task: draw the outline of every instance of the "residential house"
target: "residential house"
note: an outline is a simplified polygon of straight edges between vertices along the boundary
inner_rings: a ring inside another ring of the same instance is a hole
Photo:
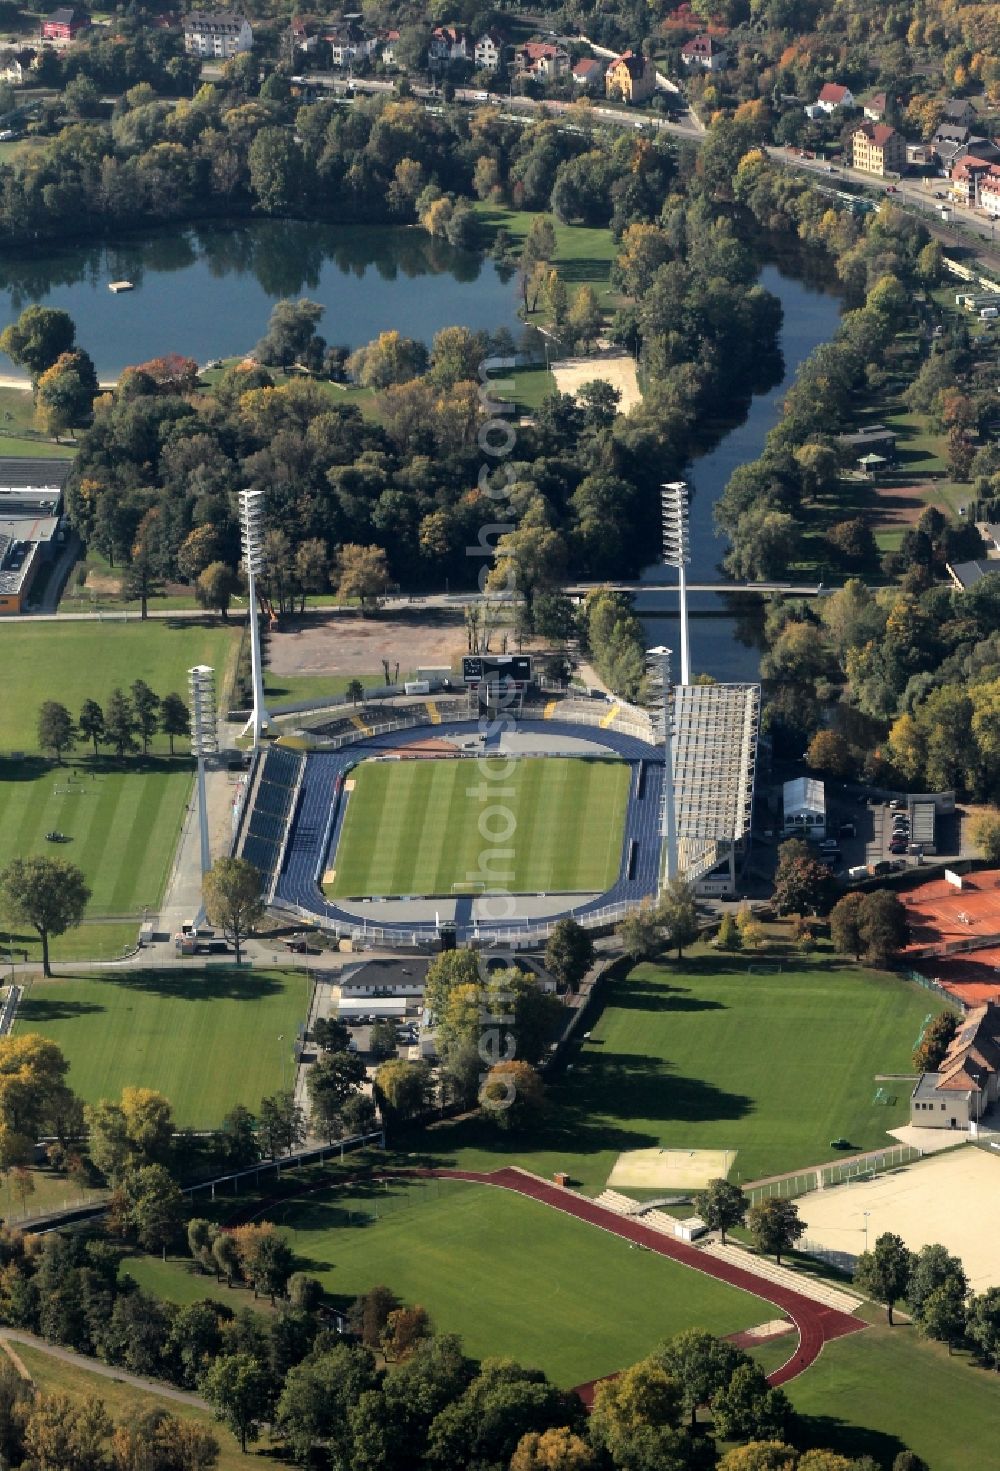
[[[833,83],[827,83],[821,88],[813,108],[830,115],[838,110],[853,109],[856,105],[854,96],[850,88],[844,85]]]
[[[981,1119],[1000,1097],[1000,1004],[986,1002],[969,1010],[962,1021],[937,1071],[922,1073],[911,1095],[910,1124],[920,1127],[964,1129]]]
[[[13,50],[0,51],[0,80],[15,85],[20,85],[23,79],[27,64],[23,62],[19,53]]]
[[[978,145],[975,150],[963,151],[955,161],[950,171],[950,195],[956,203],[972,206],[980,203],[980,192],[982,184],[995,171],[1000,160],[1000,150],[988,143],[985,147]]]
[[[702,33],[692,38],[682,46],[680,53],[681,63],[688,69],[696,67],[709,72],[722,71],[728,65],[729,54],[717,39],[706,33]]]
[[[295,49],[309,55],[317,49],[319,42],[318,36],[310,32],[303,21],[299,19],[291,21],[290,30],[292,44]]]
[[[826,814],[825,787],[822,780],[809,777],[802,777],[785,782],[783,786],[783,831],[786,836],[792,835],[820,840],[826,836]]]
[[[619,99],[629,104],[639,104],[649,99],[655,91],[656,81],[654,64],[638,53],[628,49],[609,64],[605,77],[605,88],[607,97]]]
[[[222,11],[212,12],[196,10],[189,13],[184,19],[184,40],[186,53],[209,58],[225,60],[253,50],[253,31],[246,17],[235,11]]]
[[[970,139],[970,130],[966,125],[941,123],[930,140],[928,147],[945,172],[949,170],[962,151],[968,147]]]
[[[499,71],[502,65],[507,47],[507,40],[503,33],[496,29],[489,29],[476,40],[474,51],[474,62],[477,70],[495,73]]]
[[[454,61],[467,61],[472,59],[472,48],[468,35],[456,26],[438,26],[433,29],[428,50],[428,58],[431,69],[441,69]]]
[[[887,97],[885,91],[880,91],[870,96],[863,104],[863,114],[866,119],[875,122],[881,121],[885,116],[887,105]]]
[[[41,29],[41,40],[58,44],[69,44],[83,31],[89,28],[91,24],[90,16],[83,10],[72,7],[63,7],[54,11],[43,21]]]
[[[904,137],[892,127],[883,123],[873,123],[869,121],[862,124],[851,136],[853,168],[882,177],[892,174],[901,174],[906,168],[906,150]]]
[[[975,109],[967,99],[956,99],[952,98],[943,107],[940,122],[946,125],[955,125],[971,129],[979,119]]]
[[[586,57],[580,59],[572,68],[573,82],[575,86],[597,90],[603,82],[605,73],[605,62],[595,57]]]
[[[526,42],[514,51],[514,60],[517,71],[521,74],[531,76],[546,81],[563,76],[570,68],[570,55],[563,48],[546,42]]]
[[[398,29],[388,29],[380,39],[381,51],[381,61],[388,66],[395,66],[397,58],[396,48],[400,38],[400,33]]]
[[[986,175],[979,180],[978,191],[978,203],[993,219],[1000,218],[1000,169],[995,165],[991,165],[990,169]]]
[[[897,433],[882,424],[871,424],[860,430],[850,433],[841,434],[836,437],[836,444],[857,463],[862,459],[872,454],[876,454],[886,461],[892,463],[896,458]]]
[[[323,36],[330,48],[331,65],[337,68],[349,67],[355,62],[370,55],[378,44],[375,38],[367,35],[363,29],[353,21],[347,21],[334,27]]]

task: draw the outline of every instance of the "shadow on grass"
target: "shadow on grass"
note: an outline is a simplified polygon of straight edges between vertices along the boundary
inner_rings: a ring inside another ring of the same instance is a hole
[[[179,1000],[194,1001],[225,999],[241,1001],[258,1001],[281,992],[282,987],[279,981],[268,975],[212,967],[211,971],[192,973],[161,972],[154,970],[133,970],[120,974],[105,974],[99,977],[102,983],[117,987],[124,991],[132,990]]]
[[[84,1001],[76,1001],[53,996],[45,998],[31,997],[23,1001],[19,1009],[18,1020],[19,1024],[41,1025],[58,1021],[76,1019],[85,1015],[104,1012],[106,1008],[98,1004]]]
[[[804,1448],[829,1449],[854,1460],[869,1456],[880,1466],[890,1466],[897,1455],[907,1448],[904,1442],[892,1434],[852,1424],[832,1415],[800,1415],[796,1443]]]

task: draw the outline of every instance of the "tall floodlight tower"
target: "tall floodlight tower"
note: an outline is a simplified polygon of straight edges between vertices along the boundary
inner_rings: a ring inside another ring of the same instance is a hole
[[[243,558],[248,582],[248,615],[250,624],[253,697],[253,711],[245,730],[252,730],[255,748],[259,743],[261,735],[268,728],[269,718],[264,699],[261,644],[256,586],[256,579],[263,569],[263,493],[258,490],[244,489],[239,495]]]
[[[201,867],[203,879],[211,867],[206,790],[206,757],[218,754],[219,748],[214,668],[200,664],[188,670],[191,713],[191,738],[192,752],[197,758],[198,801],[200,829]]]
[[[690,661],[686,574],[686,567],[690,559],[689,521],[688,514],[689,494],[686,482],[678,481],[661,485],[662,536],[664,564],[678,569],[679,580],[681,684],[690,684]]]
[[[674,707],[670,674],[670,648],[659,646],[648,651],[648,686],[652,703],[657,712],[656,720],[657,732],[661,739],[664,755],[663,791],[660,818],[660,833],[665,853],[664,880],[668,883],[678,875],[678,844],[673,765],[673,729]]]

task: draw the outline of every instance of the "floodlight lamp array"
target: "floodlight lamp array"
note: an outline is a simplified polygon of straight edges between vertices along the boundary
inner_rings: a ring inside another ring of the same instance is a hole
[[[197,757],[216,754],[219,749],[217,723],[217,710],[214,668],[202,665],[189,669],[189,687],[191,706],[191,737],[192,753]]]

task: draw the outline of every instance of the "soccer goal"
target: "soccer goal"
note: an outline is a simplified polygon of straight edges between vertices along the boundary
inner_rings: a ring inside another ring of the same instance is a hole
[[[451,886],[451,893],[458,895],[482,895],[487,892],[486,880],[454,881]]]
[[[769,975],[778,974],[782,972],[782,964],[776,963],[765,963],[749,964],[747,967],[747,974]]]

